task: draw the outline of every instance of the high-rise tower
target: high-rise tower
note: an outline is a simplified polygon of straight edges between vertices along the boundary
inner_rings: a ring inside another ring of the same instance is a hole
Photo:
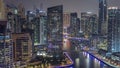
[[[109,7],[108,10],[108,51],[111,52],[120,52],[120,9],[116,7]]]
[[[51,7],[47,9],[48,18],[47,29],[47,33],[48,35],[47,36],[48,42],[52,43],[54,46],[55,47],[59,49],[60,49],[61,45],[62,47],[63,33],[63,6],[62,5],[58,5],[58,6]]]
[[[98,33],[97,30],[98,32],[97,26],[98,28],[97,23],[98,25],[97,20],[97,15],[92,13],[93,12],[82,12],[81,15],[81,32],[82,30],[84,34],[88,36],[92,35],[93,34],[98,34]]]
[[[98,29],[98,33],[101,35],[105,35],[107,32],[107,1],[105,0],[99,0],[99,20]]]
[[[13,63],[13,45],[11,35],[11,29],[9,23],[6,21],[0,21],[0,68],[14,68],[12,67]]]

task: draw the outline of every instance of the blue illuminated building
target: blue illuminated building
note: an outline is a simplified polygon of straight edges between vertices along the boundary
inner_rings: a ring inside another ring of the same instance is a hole
[[[120,9],[119,9],[116,7],[109,7],[108,10],[108,48],[109,52],[120,52]]]

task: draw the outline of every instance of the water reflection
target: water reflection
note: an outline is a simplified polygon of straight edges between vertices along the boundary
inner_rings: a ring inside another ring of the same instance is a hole
[[[94,64],[94,67],[97,68],[99,66],[100,68],[99,64],[100,66],[100,61],[98,61],[95,57],[94,62],[95,63],[97,64]]]
[[[75,65],[76,67],[80,67],[79,63],[80,65],[80,59],[78,58],[75,59],[76,64]]]
[[[76,46],[73,44],[69,40],[65,40],[65,43],[63,49],[67,50],[71,58],[72,58],[73,61],[74,61],[74,66],[72,67],[71,68],[112,68],[112,67],[110,67],[110,66],[106,65],[103,62],[100,62],[99,60],[88,54],[86,52],[79,51],[79,48],[77,48],[78,50],[76,50]],[[75,48],[74,50],[73,48]],[[70,67],[69,68],[70,68]]]
[[[87,56],[86,60],[87,68],[91,67],[89,66],[90,58],[89,60],[90,57],[88,53]]]
[[[84,52],[78,52],[80,53],[76,52],[70,52],[70,55],[73,61],[74,61],[74,65],[73,68],[113,68],[111,67],[106,65],[102,62],[101,62],[97,59],[90,55]]]
[[[109,66],[108,66],[102,62],[90,55],[85,52],[83,52],[84,55],[83,56],[88,58],[84,58],[86,59],[86,66],[87,64],[86,68],[114,68]]]

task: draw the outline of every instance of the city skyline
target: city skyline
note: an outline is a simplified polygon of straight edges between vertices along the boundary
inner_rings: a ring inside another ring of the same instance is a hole
[[[43,10],[47,11],[47,9],[49,6],[62,5],[63,5],[63,8],[64,12],[77,12],[78,13],[78,17],[80,17],[80,13],[83,12],[92,12],[96,14],[98,14],[99,4],[98,5],[99,0],[90,0],[92,1],[88,0],[77,0],[73,1],[65,0],[54,0],[50,1],[46,0],[29,0],[29,2],[26,1],[28,0],[4,0],[6,4],[7,3],[18,5],[20,3],[22,3],[25,7],[26,11],[29,10],[33,10],[33,7],[36,6],[38,8],[42,8],[40,7],[42,3],[43,5]],[[115,0],[117,1],[111,0],[109,0],[108,3],[108,7],[111,6],[115,6],[120,7],[120,3],[119,5],[120,1],[120,0]]]
[[[120,4],[119,6],[120,0],[114,0],[62,0],[11,0],[0,0],[0,68],[67,68],[120,68]]]

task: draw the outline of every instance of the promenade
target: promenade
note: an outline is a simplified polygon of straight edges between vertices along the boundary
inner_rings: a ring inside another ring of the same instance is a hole
[[[87,51],[85,52],[89,54],[98,60],[104,63],[105,64],[115,68],[120,68],[120,62],[116,62],[113,60],[107,58],[101,55],[94,51]]]

